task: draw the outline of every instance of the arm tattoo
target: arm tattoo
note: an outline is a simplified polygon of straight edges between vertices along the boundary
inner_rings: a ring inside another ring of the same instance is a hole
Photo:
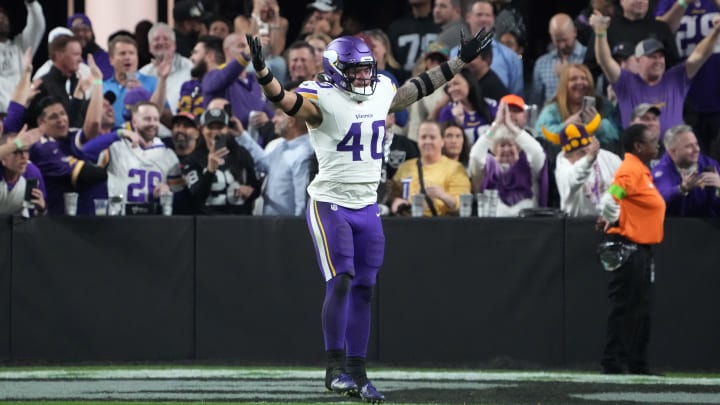
[[[393,100],[390,108],[390,112],[400,111],[406,108],[410,105],[426,95],[431,93],[447,82],[440,66],[438,66],[426,72],[430,79],[434,88],[429,92],[424,82],[416,77],[409,80],[402,85],[398,90]],[[457,73],[466,65],[458,58],[453,58],[447,62],[453,74]],[[418,82],[422,90],[421,94],[418,90]]]

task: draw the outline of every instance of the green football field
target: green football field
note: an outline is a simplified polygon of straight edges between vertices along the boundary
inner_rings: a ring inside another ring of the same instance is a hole
[[[100,404],[104,405],[179,404],[343,404],[361,403],[359,399],[341,397],[323,390],[323,370],[303,368],[213,367],[136,367],[0,368],[0,404]],[[584,404],[590,405],[631,404],[720,404],[720,375],[671,374],[663,377],[609,376],[588,372],[460,370],[410,370],[378,368],[369,370],[370,376],[391,404],[480,404],[561,405]]]

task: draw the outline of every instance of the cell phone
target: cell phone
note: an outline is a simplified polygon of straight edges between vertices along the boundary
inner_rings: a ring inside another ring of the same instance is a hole
[[[215,143],[214,147],[215,151],[227,146],[227,141],[225,137],[223,136],[217,136],[215,139]]]
[[[258,34],[259,35],[270,35],[269,24],[265,23],[261,23],[260,25],[259,23]]]
[[[30,202],[32,198],[32,190],[38,187],[38,180],[36,179],[26,179],[26,185],[24,199],[25,201]]]
[[[583,110],[586,110],[591,107],[595,107],[596,100],[595,97],[591,96],[584,96],[583,99],[583,107],[582,105]]]
[[[135,80],[137,80],[137,72],[130,72],[126,73],[126,81]]]
[[[232,107],[230,103],[228,103],[223,106],[223,109],[230,118],[233,116],[232,111]]]

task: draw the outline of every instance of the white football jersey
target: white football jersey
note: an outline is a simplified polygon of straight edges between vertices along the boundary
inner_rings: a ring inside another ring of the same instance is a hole
[[[170,186],[171,190],[176,191],[182,184],[178,158],[172,150],[166,147],[160,139],[154,138],[152,145],[146,148],[138,147],[133,148],[130,142],[126,140],[114,142],[108,149],[109,153],[108,170],[108,196],[123,195],[128,203],[145,203],[153,201],[153,191],[158,184],[165,182]]]
[[[316,128],[308,128],[311,143],[316,153],[319,165],[319,172],[307,189],[309,194],[314,200],[333,203],[356,210],[377,202],[377,189],[381,174],[385,128],[385,120],[397,89],[388,77],[378,74],[379,79],[374,93],[368,100],[361,102],[351,99],[347,92],[339,89],[328,83],[308,81],[301,84],[297,89],[298,93],[319,107],[323,117],[321,125]]]

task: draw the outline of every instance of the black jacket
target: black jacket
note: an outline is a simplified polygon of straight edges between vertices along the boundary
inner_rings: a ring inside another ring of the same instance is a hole
[[[185,178],[189,192],[195,206],[195,211],[199,214],[228,214],[251,215],[254,201],[259,196],[261,189],[261,183],[256,176],[253,159],[247,150],[241,146],[230,136],[220,137],[216,142],[219,146],[228,146],[229,152],[224,159],[224,163],[213,173],[207,172],[208,156],[209,151],[204,141],[200,141],[195,150],[181,164],[182,173]],[[253,187],[254,191],[247,199],[240,200],[235,197],[234,191],[240,183]]]

